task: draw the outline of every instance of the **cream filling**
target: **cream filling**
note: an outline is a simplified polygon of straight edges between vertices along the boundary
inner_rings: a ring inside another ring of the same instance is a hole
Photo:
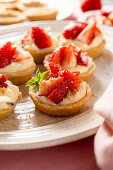
[[[61,105],[66,105],[75,103],[81,100],[86,94],[86,82],[82,82],[78,91],[77,90],[74,94],[72,93],[68,93],[67,97],[63,99],[60,103],[56,104],[51,101],[50,99],[45,96],[38,96],[36,93],[36,98],[42,103],[46,104],[47,105],[54,105],[52,106]]]
[[[31,37],[29,37],[28,41],[25,41],[24,46],[25,49],[27,50],[31,49],[29,50],[36,51],[40,51],[44,52],[48,51],[52,51],[58,47],[58,37],[56,36],[51,36],[53,45],[52,46],[52,47],[42,49],[38,48]]]
[[[86,66],[76,65],[75,67],[67,69],[73,72],[78,71],[82,74],[88,72],[88,70],[92,67],[93,63],[93,61],[91,57],[88,57],[88,65]]]
[[[7,109],[13,105],[10,104],[15,104],[16,100],[17,101],[19,94],[19,88],[16,86],[9,83],[9,81],[5,82],[9,85],[8,86],[7,88],[0,88],[0,111],[4,109]]]
[[[71,39],[65,39],[63,36],[61,39],[61,44],[73,43],[77,45],[83,49],[81,50],[85,50],[96,47],[100,45],[102,43],[103,39],[102,35],[98,35],[100,36],[96,36],[93,40],[91,44],[89,45],[77,39],[77,38],[73,40]]]

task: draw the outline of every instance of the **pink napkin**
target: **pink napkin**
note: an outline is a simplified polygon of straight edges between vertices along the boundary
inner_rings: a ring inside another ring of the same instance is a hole
[[[113,170],[113,79],[109,87],[102,97],[97,101],[94,107],[94,110],[103,117],[104,117],[105,120],[103,124],[99,129],[95,137],[94,147],[95,151],[95,155],[96,157],[97,163],[102,170]]]

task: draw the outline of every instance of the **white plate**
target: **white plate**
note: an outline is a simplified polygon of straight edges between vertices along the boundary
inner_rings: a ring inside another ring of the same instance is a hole
[[[113,73],[113,55],[112,53],[113,41],[111,37],[112,31],[111,29],[101,27],[107,41],[107,45],[101,56],[95,59],[97,67],[95,74],[88,82],[91,86],[92,90],[92,95],[90,99],[83,109],[77,115],[69,117],[62,117],[60,118],[49,116],[45,114],[38,111],[31,100],[28,96],[28,88],[25,88],[25,85],[20,85],[20,89],[23,93],[23,98],[17,105],[14,112],[10,116],[4,120],[0,122],[0,150],[17,150],[24,149],[39,148],[62,144],[84,138],[91,135],[95,134],[98,128],[104,120],[100,116],[93,112],[93,106],[97,99],[101,96],[108,86],[111,80]],[[37,24],[44,28],[50,26],[55,33],[59,34],[64,26],[69,22],[67,21],[50,21],[48,22],[40,22],[26,23],[3,27],[5,28],[0,28],[0,43],[2,44],[8,41],[17,41],[23,34],[26,29],[32,25]],[[43,66],[39,65],[40,69],[44,70]]]

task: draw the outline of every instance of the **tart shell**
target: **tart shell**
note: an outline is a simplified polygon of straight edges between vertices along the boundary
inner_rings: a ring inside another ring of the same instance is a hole
[[[26,70],[15,72],[11,73],[7,72],[1,73],[5,75],[6,75],[11,82],[16,85],[18,85],[23,83],[29,80],[36,68],[36,66],[34,62],[31,67]]]
[[[50,115],[55,116],[70,116],[75,114],[82,109],[90,97],[91,95],[91,90],[89,85],[87,83],[86,86],[86,93],[85,97],[81,99],[81,100],[75,103],[67,105],[54,105],[56,106],[47,105],[43,103],[42,103],[37,99],[35,94],[34,89],[32,86],[29,88],[29,94],[31,98],[36,106],[38,110]]]
[[[18,100],[22,98],[22,95],[20,91],[19,94],[19,95],[17,100],[14,105],[14,106],[9,107],[8,109],[4,109],[0,111],[0,120],[2,120],[6,117],[13,111],[16,106],[16,105],[18,102]]]

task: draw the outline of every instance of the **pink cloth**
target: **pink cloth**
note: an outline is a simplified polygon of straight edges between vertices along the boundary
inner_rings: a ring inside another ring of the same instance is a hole
[[[97,163],[102,170],[113,170],[113,79],[109,87],[102,97],[97,101],[94,107],[94,110],[103,117],[104,117],[105,120],[103,124],[99,129],[95,137],[94,147],[95,149],[95,154],[97,162]]]

